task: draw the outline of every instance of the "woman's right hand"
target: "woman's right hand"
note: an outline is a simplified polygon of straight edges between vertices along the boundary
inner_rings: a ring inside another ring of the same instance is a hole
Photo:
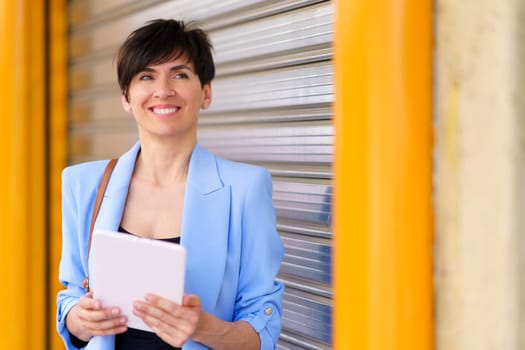
[[[127,330],[127,318],[121,315],[119,308],[115,307],[103,308],[100,301],[93,298],[93,292],[90,292],[79,298],[79,303],[70,310],[66,318],[66,326],[70,333],[79,339],[86,342],[90,340],[93,336],[97,336],[112,335],[122,333]]]

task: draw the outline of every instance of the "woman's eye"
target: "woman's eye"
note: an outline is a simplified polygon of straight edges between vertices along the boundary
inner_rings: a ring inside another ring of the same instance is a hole
[[[176,73],[174,76],[175,79],[184,79],[188,78],[188,75],[186,73],[180,72],[181,73]]]
[[[152,76],[147,74],[144,74],[139,76],[139,80],[152,80],[153,78]]]

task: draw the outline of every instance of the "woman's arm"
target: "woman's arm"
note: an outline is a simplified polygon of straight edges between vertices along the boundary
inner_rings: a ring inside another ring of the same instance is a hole
[[[272,198],[272,179],[270,173],[264,169],[258,168],[257,172],[246,176],[252,179],[246,195],[242,221],[242,230],[243,234],[242,243],[239,278],[234,315],[234,320],[243,320],[249,323],[259,336],[261,350],[272,350],[276,348],[281,328],[282,297],[285,285],[276,280],[284,253],[284,248],[276,227],[276,216]]]
[[[97,176],[87,177],[92,183],[87,184],[78,182],[78,177],[85,176],[85,172],[102,173],[104,168],[104,161],[87,165],[75,166],[64,169],[62,176],[62,253],[59,271],[59,280],[66,288],[58,293],[57,300],[57,331],[64,341],[66,349],[78,349],[76,338],[86,341],[99,333],[107,333],[107,318],[112,322],[118,321],[118,315],[113,315],[111,309],[100,310],[100,303],[94,300],[91,294],[86,295],[86,291],[82,288],[82,283],[86,276],[90,217],[90,211],[93,203],[92,196],[98,185]],[[97,327],[92,324],[98,320],[103,320],[101,325]],[[114,333],[121,330],[110,329]],[[88,190],[93,187],[93,193]]]
[[[216,350],[228,349],[237,350],[237,349],[256,350],[260,349],[260,341],[259,336],[250,324],[245,321],[226,322],[204,312],[202,316],[202,331],[194,335],[192,339]]]
[[[78,203],[79,192],[74,180],[75,176],[75,169],[71,167],[64,169],[62,176],[62,252],[59,270],[59,279],[65,289],[60,291],[57,296],[57,331],[62,338],[66,349],[77,349],[74,339],[69,331],[67,327],[67,319],[70,312],[78,303],[80,298],[86,293],[82,286],[82,280],[86,277],[81,250],[84,248],[79,230],[83,225],[78,223],[79,213],[80,209]]]

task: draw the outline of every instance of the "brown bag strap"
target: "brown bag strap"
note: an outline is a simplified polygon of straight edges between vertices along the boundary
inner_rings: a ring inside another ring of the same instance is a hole
[[[94,208],[92,215],[90,227],[88,246],[88,258],[90,253],[92,237],[95,222],[99,212],[106,189],[113,170],[118,160],[119,159],[111,159],[108,163],[106,167],[97,191]],[[89,287],[88,278],[83,281],[83,286],[86,291],[89,291]]]

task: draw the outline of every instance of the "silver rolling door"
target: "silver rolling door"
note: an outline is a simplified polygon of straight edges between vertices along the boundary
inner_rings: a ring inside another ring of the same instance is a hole
[[[332,300],[331,279],[331,213],[333,145],[332,106],[333,96],[332,47],[333,5],[330,1],[298,0],[269,1],[255,0],[178,0],[174,1],[134,0],[77,0],[70,3],[70,162],[75,163],[86,160],[113,157],[127,149],[136,139],[135,125],[130,116],[122,111],[113,60],[117,47],[129,32],[149,19],[172,17],[198,21],[209,31],[215,47],[217,77],[213,85],[214,100],[210,109],[202,114],[200,121],[199,142],[215,153],[227,158],[262,165],[271,170],[274,180],[274,200],[278,217],[278,228],[286,248],[286,252],[279,277],[286,285],[283,315],[283,327],[279,349],[331,349]]]

